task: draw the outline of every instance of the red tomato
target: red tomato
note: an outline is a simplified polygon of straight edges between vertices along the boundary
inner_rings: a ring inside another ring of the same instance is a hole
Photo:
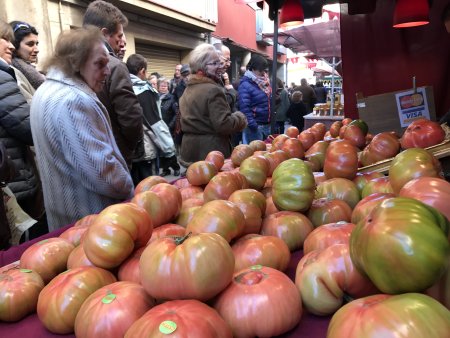
[[[67,261],[67,269],[71,269],[84,266],[94,266],[94,265],[87,257],[84,251],[83,245],[78,245],[80,246],[75,247],[70,254]]]
[[[203,196],[204,189],[202,187],[198,186],[192,186],[191,184],[191,186],[179,188],[179,189],[183,203],[186,200],[195,196]],[[215,178],[217,176],[216,174]]]
[[[278,150],[280,150],[284,142],[290,137],[284,134],[281,134],[277,136],[273,139],[270,150],[272,152]]]
[[[186,187],[192,187],[192,186],[187,179],[187,178],[183,177],[185,178],[180,178],[178,179],[174,182],[173,183],[174,186],[180,189]],[[160,183],[166,183],[164,182],[157,182]]]
[[[272,176],[273,172],[277,166],[287,159],[289,159],[289,157],[287,153],[281,150],[275,150],[277,151],[270,152],[265,154],[264,157],[268,160],[269,164],[269,170],[267,174],[267,176]]]
[[[149,176],[141,181],[136,187],[135,190],[135,195],[145,191],[150,190],[151,187],[159,183],[168,183],[166,179],[160,176]]]
[[[384,174],[375,171],[372,171],[368,172],[358,172],[353,180],[357,187],[360,193],[369,180],[379,177],[384,177]]]
[[[349,242],[350,236],[356,224],[346,222],[341,220],[340,222],[325,224],[322,225],[313,230],[307,237],[304,242],[303,249],[304,255],[315,250],[322,250],[334,244],[347,243]]]
[[[327,149],[325,157],[324,166],[324,172],[327,178],[332,178],[339,177],[346,178],[350,180],[354,179],[356,175],[358,167],[358,163],[357,148],[348,141],[346,140],[338,140],[332,142]]]
[[[47,285],[44,288],[39,295],[37,307],[37,314],[42,324],[51,332],[59,334],[67,334],[74,332],[75,319],[78,312],[84,301],[96,290],[106,285],[116,282],[116,279],[112,273],[101,268],[84,266],[66,271],[58,275]]]
[[[363,166],[367,166],[383,160],[391,158],[398,154],[400,150],[400,143],[397,137],[391,133],[387,132],[376,134],[371,141],[362,152],[360,157],[360,161]]]
[[[233,253],[235,257],[235,272],[248,268],[254,265],[260,265],[273,268],[284,272],[287,268],[290,260],[290,253],[289,249],[284,241],[278,237],[255,234],[249,234],[237,240],[232,246]]]
[[[198,206],[193,206],[183,207],[180,212],[179,216],[177,218],[174,222],[174,223],[179,225],[185,228],[191,221],[197,211],[201,209],[201,205],[196,205]]]
[[[230,326],[235,337],[270,337],[280,335],[292,329],[299,323],[302,313],[302,307],[300,295],[294,283],[283,273],[270,267],[254,266],[235,274],[231,284],[215,299],[214,307]]]
[[[389,177],[385,176],[384,177],[374,178],[368,181],[367,183],[361,192],[361,195],[363,198],[375,193],[379,193],[392,194],[394,193],[393,189],[390,183]]]
[[[90,215],[86,216],[78,221],[71,227],[64,231],[59,237],[67,240],[76,247],[80,244],[82,237],[90,225],[95,219],[97,216],[96,214],[94,215]]]
[[[434,177],[419,177],[421,178],[414,179],[405,184],[399,192],[399,196],[404,197],[408,197],[416,199],[435,208],[446,216],[449,221],[450,219],[450,183],[442,179]]]
[[[412,293],[408,293],[394,296],[382,294],[370,296],[353,301],[345,305],[334,314],[328,327],[327,338],[374,337],[394,338],[401,337],[409,338],[440,337],[447,337],[450,330],[450,314],[448,310],[432,298],[422,294]]]
[[[234,166],[235,167],[239,167],[242,162],[245,158],[249,157],[253,154],[254,150],[253,148],[248,145],[244,144],[240,144],[233,149],[231,156],[231,161]]]
[[[49,238],[33,244],[24,251],[20,259],[20,267],[26,269],[30,269],[38,273],[42,278],[45,284],[46,284],[58,274],[66,269],[68,259],[69,255],[74,248],[74,246],[68,241],[62,238]]]
[[[210,162],[202,161],[197,161],[189,166],[186,172],[186,178],[188,179],[189,183],[195,186],[200,186],[205,185],[216,175],[218,171],[215,165]]]
[[[224,164],[225,159],[223,153],[219,151],[215,150],[217,151],[212,151],[208,153],[205,159],[206,162],[211,162],[216,168],[219,172]]]
[[[373,209],[380,203],[386,199],[393,197],[395,197],[395,195],[391,193],[373,193],[363,198],[355,207],[352,212],[351,221],[352,223],[356,224],[366,218]]]
[[[128,281],[140,284],[141,282],[139,264],[140,257],[145,248],[146,247],[142,247],[137,249],[119,266],[117,274],[119,281]]]
[[[318,122],[317,121],[310,129],[310,131],[314,134],[316,142],[322,140],[323,140],[325,134],[327,130],[327,129],[324,123]]]
[[[441,175],[441,166],[439,161],[430,153],[427,150],[419,148],[411,148],[406,150],[405,150],[396,156],[393,160],[389,170],[389,177],[391,185],[395,193],[398,194],[403,186],[408,182],[413,179],[421,177],[435,177],[439,178]]]
[[[429,119],[422,118],[415,120],[408,126],[403,135],[400,141],[402,149],[417,148],[425,148],[441,143],[445,138],[445,131],[438,122],[427,120]]]
[[[307,213],[307,216],[315,227],[318,227],[324,224],[332,223],[342,221],[350,222],[352,210],[348,204],[345,201],[337,199],[320,198],[320,199],[314,199],[310,208]]]
[[[266,151],[267,149],[267,145],[264,141],[260,140],[254,140],[250,142],[249,145],[253,150],[254,152],[259,151]]]
[[[229,284],[233,275],[235,260],[231,247],[223,237],[214,233],[203,233],[180,239],[167,237],[158,239],[148,245],[142,254],[140,260],[141,282],[148,294],[157,299],[196,299],[205,301],[215,296]]]
[[[285,134],[291,138],[296,138],[299,134],[300,133],[298,128],[294,126],[291,126],[286,129]]]
[[[198,338],[208,338],[212,337],[221,338],[232,338],[232,333],[230,327],[214,309],[203,303],[196,300],[173,300],[156,306],[151,309],[132,325],[126,333],[125,338],[131,338],[154,337],[166,335],[173,337]]]
[[[300,159],[304,157],[305,152],[302,144],[301,141],[296,138],[288,138],[283,144],[281,148],[281,150],[285,151],[288,155],[289,158],[298,158]]]
[[[311,256],[304,256],[298,264],[296,272],[295,283],[300,292],[304,307],[311,313],[322,316],[332,314],[342,306],[345,293],[355,298],[370,295],[378,292],[370,280],[359,272],[354,266],[350,258],[349,249],[349,243],[334,244]]]
[[[39,274],[29,269],[22,269],[15,267],[0,273],[0,320],[3,321],[11,322],[20,320],[30,313],[35,312],[39,294],[44,287],[44,282]]]
[[[310,220],[304,215],[298,212],[286,211],[280,211],[266,217],[263,221],[263,225],[261,231],[262,235],[278,237],[286,243],[291,252],[295,251],[303,247],[304,241],[314,228]]]
[[[266,208],[265,215],[266,217],[270,215],[280,211],[276,206],[273,201],[272,197],[271,195],[266,198]]]
[[[241,210],[243,214],[245,219],[245,223],[244,230],[242,234],[243,235],[251,233],[259,233],[261,228],[262,221],[266,208],[266,199],[262,193],[256,190],[252,189],[243,189],[235,191],[231,194],[228,200],[233,203]]]
[[[163,225],[155,229],[154,230],[150,239],[148,243],[146,244],[148,244],[157,239],[160,238],[169,236],[182,237],[185,235],[185,228],[177,224],[169,223],[164,225]]]
[[[366,143],[365,135],[364,133],[359,126],[351,124],[347,126],[343,135],[343,139],[347,140],[348,141],[356,147],[360,149],[363,149]]]
[[[331,136],[335,138],[337,138],[339,135],[340,128],[343,126],[342,121],[334,121],[330,127],[329,131]]]
[[[155,301],[147,294],[142,286],[132,282],[122,281],[107,285],[97,290],[88,297],[82,305],[76,317],[75,324],[75,335],[79,338],[92,338],[101,336],[111,338],[122,338],[131,325],[155,305]]]
[[[314,134],[309,130],[303,130],[297,137],[297,139],[300,140],[304,150],[306,151],[316,142]]]
[[[147,211],[143,208],[133,203],[120,203],[105,208],[98,216],[86,233],[83,242],[84,251],[89,260],[97,266],[108,269],[118,266],[129,256],[134,249],[145,245],[148,241],[151,235],[153,228],[152,221]]]
[[[181,194],[178,188],[173,185],[166,183],[157,184],[150,188],[150,190],[158,195],[165,203],[164,207],[166,215],[163,224],[165,224],[173,220],[178,214],[181,208],[182,203],[182,199]]]
[[[244,230],[245,224],[245,219],[242,212],[234,203],[223,200],[215,200],[206,203],[197,211],[190,222],[186,225],[186,233],[192,232],[193,234],[204,233],[211,233],[211,232],[219,234],[229,242],[234,238],[241,236]]]

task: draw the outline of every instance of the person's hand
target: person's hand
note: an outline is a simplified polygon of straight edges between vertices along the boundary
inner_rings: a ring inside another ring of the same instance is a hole
[[[237,111],[232,114],[232,115],[238,118],[240,130],[239,128],[239,132],[240,131],[246,128],[248,123],[247,120],[246,115],[239,111]]]

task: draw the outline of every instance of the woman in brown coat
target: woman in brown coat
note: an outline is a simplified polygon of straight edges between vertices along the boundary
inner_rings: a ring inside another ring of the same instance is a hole
[[[181,127],[184,134],[181,147],[181,156],[180,163],[187,167],[194,162],[205,159],[206,155],[213,150],[221,151],[227,159],[231,154],[232,150],[230,139],[231,135],[244,129],[247,124],[246,116],[240,112],[232,113],[227,101],[223,88],[218,83],[220,77],[224,70],[220,57],[214,46],[207,44],[198,45],[190,54],[190,66],[192,73],[189,78],[187,86],[180,100]]]

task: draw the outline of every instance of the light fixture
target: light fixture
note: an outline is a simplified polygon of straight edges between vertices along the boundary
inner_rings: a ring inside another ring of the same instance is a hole
[[[425,25],[429,23],[429,5],[428,0],[397,0],[394,12],[393,28],[404,28]]]
[[[284,29],[303,24],[304,20],[304,12],[300,0],[286,0],[281,8],[280,17],[280,27]]]

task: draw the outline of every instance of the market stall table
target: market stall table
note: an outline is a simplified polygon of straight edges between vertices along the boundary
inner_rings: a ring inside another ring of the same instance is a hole
[[[313,126],[314,124],[319,122],[324,123],[327,129],[328,130],[335,121],[342,121],[344,118],[344,116],[337,116],[317,115],[313,113],[311,113],[304,116],[304,123],[305,121],[304,128],[305,130]]]
[[[54,334],[45,329],[39,320],[35,312],[20,321],[12,323],[0,322],[0,337],[40,338],[61,337],[75,337],[75,334],[60,335]],[[310,314],[303,310],[303,314],[300,323],[292,330],[280,336],[283,337],[321,338],[326,337],[326,333],[331,316],[321,317]],[[5,251],[0,251],[0,265],[1,267],[19,260],[22,253],[30,246],[34,243],[47,238],[58,236],[72,225],[69,225],[33,240],[11,248]],[[303,255],[303,251],[297,251],[292,254],[286,274],[293,280],[295,279],[296,266]]]

